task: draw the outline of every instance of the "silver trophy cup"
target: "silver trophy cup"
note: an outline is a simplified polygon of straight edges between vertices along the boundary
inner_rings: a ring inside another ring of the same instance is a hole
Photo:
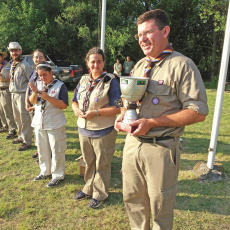
[[[121,78],[120,76],[120,86],[123,98],[126,99],[127,103],[126,108],[127,106],[127,110],[124,117],[123,121],[118,123],[116,127],[120,130],[128,132],[132,132],[134,131],[136,127],[130,126],[129,124],[134,121],[138,119],[138,118],[136,110],[137,106],[137,102],[140,101],[144,94],[147,88],[149,78],[139,77],[122,76]]]

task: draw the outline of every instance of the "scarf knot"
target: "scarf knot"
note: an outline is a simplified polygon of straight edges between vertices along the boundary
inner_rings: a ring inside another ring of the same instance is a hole
[[[152,67],[153,69],[154,64],[162,60],[166,57],[173,52],[172,43],[170,43],[166,49],[156,58],[155,59],[151,58],[148,56],[145,58],[148,63],[148,65],[146,69],[145,70],[144,77],[149,77],[149,75],[151,71]]]
[[[51,83],[46,86],[44,86],[43,91],[47,93],[49,89],[53,87],[54,85],[58,80],[56,79],[54,79]],[[46,109],[46,100],[42,98],[41,101],[41,112],[44,113]]]
[[[89,84],[89,88],[84,98],[83,103],[83,111],[84,113],[87,109],[89,105],[89,98],[91,94],[91,93],[95,87],[104,77],[107,73],[105,70],[98,78],[92,80],[90,77],[91,76],[88,76]]]

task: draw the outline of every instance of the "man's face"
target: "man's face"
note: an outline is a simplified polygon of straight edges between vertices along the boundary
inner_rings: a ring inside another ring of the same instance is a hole
[[[127,62],[131,61],[130,60],[130,57],[128,55],[127,57]]]
[[[22,50],[18,49],[12,49],[11,51],[10,49],[10,54],[12,59],[14,60],[12,61],[19,61],[20,60],[20,56],[22,52]]]
[[[158,26],[155,25],[155,20],[153,19],[149,19],[151,20],[146,21],[141,24],[138,25],[138,29],[139,43],[140,46],[146,56],[151,56],[149,57],[155,58],[166,48],[165,46],[167,43],[167,35],[169,35],[165,33],[165,28],[164,28],[161,30],[159,30]]]

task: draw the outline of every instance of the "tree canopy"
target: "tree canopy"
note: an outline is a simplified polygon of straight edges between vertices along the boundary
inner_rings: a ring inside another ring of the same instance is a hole
[[[107,0],[106,24],[105,45],[106,61],[108,71],[112,71],[112,67],[118,56],[123,61],[128,54],[134,62],[142,58],[143,54],[134,36],[137,30],[136,25],[136,21],[137,17],[146,11],[151,9],[158,8],[165,10],[169,15],[171,22],[170,42],[172,42],[174,49],[193,59],[199,68],[204,78],[210,78],[217,75],[219,69],[228,5],[228,1],[224,0],[148,0],[141,1],[136,0]],[[84,59],[87,52],[92,46],[100,46],[101,0],[20,0],[6,0],[1,2],[0,6],[2,14],[0,16],[0,49],[6,52],[9,42],[14,41],[18,41],[22,46],[24,54],[29,54],[38,48],[44,49],[46,53],[52,53],[73,64],[84,64]]]

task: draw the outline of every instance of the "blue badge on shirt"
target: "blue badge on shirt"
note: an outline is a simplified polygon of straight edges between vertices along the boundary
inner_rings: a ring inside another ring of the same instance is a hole
[[[4,69],[9,70],[10,70],[10,67],[7,67]]]
[[[78,92],[77,96],[77,100],[80,100],[80,94]]]

